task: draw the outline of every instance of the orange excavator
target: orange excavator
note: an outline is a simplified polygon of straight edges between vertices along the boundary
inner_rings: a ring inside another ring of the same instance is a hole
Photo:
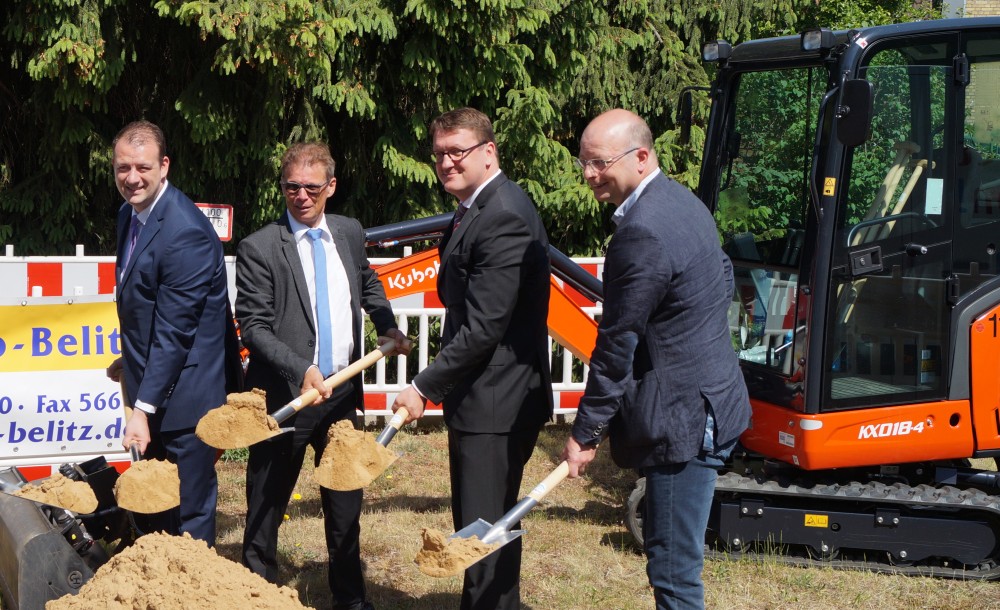
[[[715,65],[698,194],[714,214],[736,274],[736,288],[730,308],[731,336],[752,399],[752,424],[718,481],[706,540],[710,557],[739,558],[763,554],[793,563],[967,579],[1000,578],[1000,478],[994,466],[1000,451],[1000,254],[1000,18],[971,18],[921,22],[844,31],[814,29],[792,36],[731,44],[721,40],[706,45],[703,58]],[[602,287],[553,250],[553,272],[598,300]],[[582,313],[561,313],[586,330],[564,336],[571,350],[586,361],[596,335]],[[645,482],[640,479],[629,501],[627,526],[640,541]],[[698,89],[683,91],[679,121],[685,134],[695,129],[690,110]],[[433,232],[442,219],[423,220]]]

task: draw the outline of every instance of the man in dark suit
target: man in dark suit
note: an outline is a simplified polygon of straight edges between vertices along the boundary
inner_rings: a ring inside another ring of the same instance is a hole
[[[113,166],[116,184],[125,201],[118,213],[117,300],[123,355],[108,368],[108,375],[117,382],[124,371],[127,393],[135,407],[122,435],[124,448],[136,443],[147,458],[167,459],[177,464],[180,480],[180,508],[153,519],[150,527],[176,535],[185,532],[214,545],[216,530],[217,481],[215,467],[216,450],[199,440],[193,431],[202,415],[226,402],[226,354],[237,354],[227,291],[227,279],[221,243],[211,224],[190,199],[167,182],[169,163],[162,131],[149,121],[137,121],[126,126],[113,140]]]
[[[532,452],[540,429],[553,413],[547,337],[549,269],[547,236],[534,206],[523,190],[500,171],[492,124],[484,114],[468,107],[443,114],[430,125],[436,171],[446,191],[460,199],[454,222],[441,239],[438,293],[446,309],[441,352],[396,398],[393,408],[406,407],[410,419],[421,417],[427,400],[442,404],[448,429],[453,521],[456,531],[482,518],[492,523],[516,504],[524,467]],[[519,538],[466,570],[461,605],[462,609],[518,608],[521,543]]]
[[[280,185],[286,199],[287,214],[239,242],[236,272],[236,309],[244,343],[250,352],[246,385],[265,390],[268,410],[272,412],[313,387],[321,393],[320,403],[305,408],[283,425],[293,425],[293,432],[250,446],[246,487],[248,509],[242,556],[244,565],[273,583],[277,581],[277,535],[308,446],[313,446],[317,466],[327,442],[329,426],[344,419],[357,424],[356,410],[364,408],[361,375],[331,391],[322,384],[325,378],[362,357],[363,306],[380,336],[379,345],[390,338],[397,341],[396,355],[410,352],[405,335],[396,328],[395,318],[381,285],[364,252],[363,227],[354,219],[325,213],[326,201],[336,192],[335,163],[325,143],[300,143],[290,147],[282,157]],[[364,491],[337,491],[320,488],[329,560],[329,582],[336,609],[360,610],[373,608],[367,600],[360,556],[360,516]]]
[[[730,339],[727,312],[733,293],[732,264],[722,251],[711,213],[693,194],[660,172],[649,127],[639,116],[619,108],[596,117],[583,132],[578,162],[597,199],[618,206],[614,216],[617,227],[608,247],[604,265],[604,305],[587,385],[562,457],[570,463],[570,477],[577,477],[594,457],[599,441],[608,436],[613,459],[620,467],[639,469],[646,478],[644,532],[648,574],[658,609],[703,608],[702,572],[704,540],[717,471],[748,423],[750,411],[746,389]]]

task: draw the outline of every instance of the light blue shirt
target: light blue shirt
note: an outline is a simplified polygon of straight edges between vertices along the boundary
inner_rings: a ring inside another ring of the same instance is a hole
[[[639,185],[635,189],[616,210],[612,216],[612,220],[616,225],[620,223],[651,180],[661,173],[658,166],[651,174],[641,181]]]

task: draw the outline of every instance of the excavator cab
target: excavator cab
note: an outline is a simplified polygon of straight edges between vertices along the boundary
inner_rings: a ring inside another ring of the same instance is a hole
[[[995,457],[1000,449],[1000,339],[997,335],[1000,295],[1000,18],[933,21],[838,32],[816,29],[797,36],[707,46],[705,57],[717,63],[698,195],[715,214],[726,251],[733,261],[736,286],[730,308],[731,336],[750,392],[754,417],[730,472],[719,479],[712,527],[716,541],[728,554],[767,544],[802,549],[807,557],[835,561],[851,553],[890,570],[990,578],[997,577],[997,474],[970,467],[970,458]],[[907,494],[920,485],[978,494],[984,509],[964,512],[949,502],[918,502]],[[858,485],[856,502],[836,502],[836,490],[817,485]],[[958,536],[981,540],[974,552],[953,542]],[[778,479],[785,486],[771,493],[764,486]],[[876,488],[887,483],[900,487],[890,493]]]

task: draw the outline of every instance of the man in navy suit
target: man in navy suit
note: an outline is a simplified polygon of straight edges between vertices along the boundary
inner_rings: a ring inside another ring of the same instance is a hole
[[[481,518],[493,523],[516,504],[525,464],[531,456],[539,431],[553,411],[547,332],[549,268],[547,235],[533,203],[520,187],[501,172],[493,130],[489,119],[476,109],[462,108],[442,114],[430,125],[436,171],[446,191],[460,200],[454,222],[445,232],[439,246],[441,262],[437,290],[446,309],[440,354],[397,397],[392,408],[406,407],[410,419],[421,417],[427,400],[442,404],[448,430],[453,522],[457,531]],[[460,608],[489,610],[518,608],[521,541],[516,539],[466,570]]]
[[[579,476],[593,459],[599,442],[608,436],[613,460],[621,467],[638,469],[646,478],[644,533],[648,575],[658,609],[688,609],[704,607],[702,572],[705,534],[718,469],[749,422],[750,408],[746,389],[730,339],[727,313],[733,292],[732,265],[720,246],[713,218],[702,201],[660,172],[649,127],[638,115],[619,109],[601,114],[588,125],[581,139],[578,163],[597,200],[618,206],[613,218],[618,227],[608,246],[604,266],[604,306],[586,388],[562,456],[570,465],[570,477]]]
[[[176,535],[185,532],[214,546],[216,531],[217,480],[215,466],[216,451],[195,436],[196,423],[208,410],[226,403],[226,346],[235,340],[227,292],[227,280],[221,243],[210,222],[187,196],[167,182],[170,159],[166,156],[165,139],[159,127],[147,121],[136,121],[123,128],[113,141],[113,169],[117,188],[125,200],[118,213],[117,302],[123,355],[108,367],[108,375],[114,380],[125,374],[126,392],[134,408],[122,434],[125,449],[136,443],[144,456],[176,462],[180,479],[180,507],[155,518],[152,528]]]

